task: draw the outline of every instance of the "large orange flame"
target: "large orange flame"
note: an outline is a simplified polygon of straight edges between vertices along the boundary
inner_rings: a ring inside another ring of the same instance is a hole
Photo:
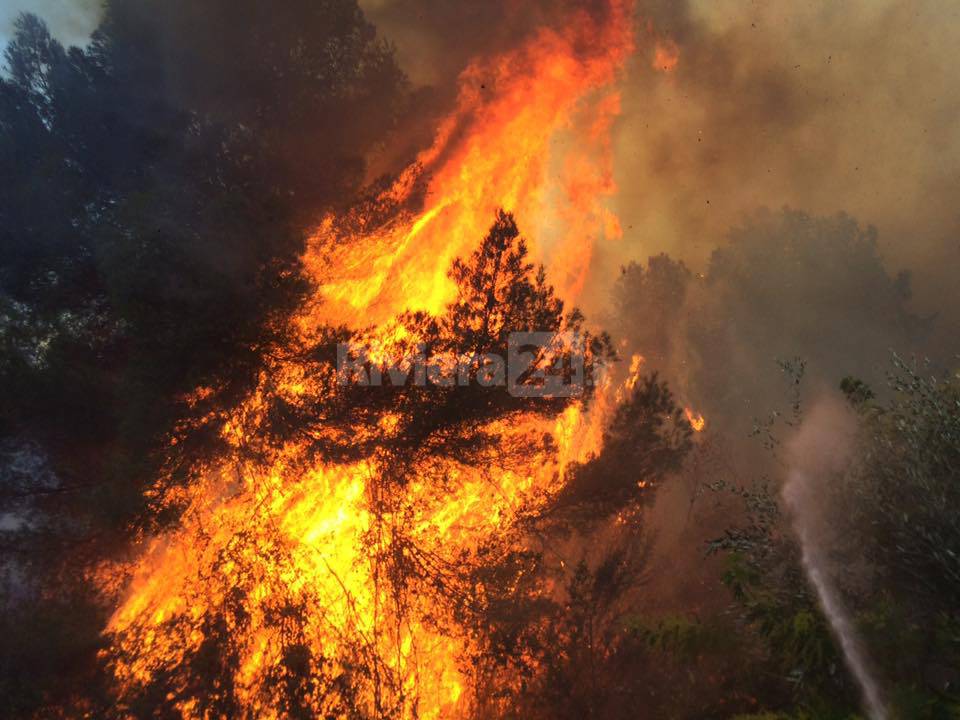
[[[620,97],[612,83],[634,45],[628,1],[612,0],[601,21],[585,11],[575,13],[563,30],[543,29],[524,46],[488,61],[474,63],[463,73],[457,108],[440,127],[436,140],[379,200],[401,206],[414,198],[420,181],[426,179],[425,205],[370,233],[363,218],[359,218],[360,231],[346,243],[334,217],[326,218],[313,240],[305,261],[321,285],[324,304],[310,320],[345,322],[356,325],[381,324],[405,309],[439,313],[454,294],[447,272],[453,259],[469,254],[485,233],[497,208],[509,209],[529,235],[538,240],[539,260],[550,258],[551,279],[566,299],[573,299],[582,288],[590,262],[593,243],[604,237],[620,237],[620,225],[604,201],[614,193],[610,128],[620,109]]]
[[[313,460],[298,440],[289,440],[271,458],[253,461],[241,452],[268,388],[299,395],[314,382],[293,362],[279,361],[257,390],[223,426],[223,436],[237,451],[197,472],[201,480],[168,496],[158,487],[158,500],[187,506],[177,530],[148,541],[121,604],[109,621],[110,655],[122,696],[171,673],[219,631],[242,636],[241,648],[229,673],[248,714],[260,717],[283,717],[284,709],[270,700],[272,671],[286,661],[277,650],[290,632],[329,662],[331,674],[345,673],[356,658],[372,661],[379,679],[368,696],[350,699],[372,716],[446,717],[468,708],[470,683],[459,662],[470,640],[450,630],[452,620],[414,592],[400,602],[390,590],[376,554],[390,544],[392,518],[410,528],[416,545],[445,563],[470,554],[492,533],[508,529],[518,510],[555,493],[564,465],[598,450],[604,401],[589,416],[576,404],[545,426],[542,421],[496,429],[506,438],[532,432],[553,434],[555,449],[534,454],[524,468],[471,468],[449,463],[443,488],[412,477],[384,512],[373,479],[381,469],[375,457],[345,465]],[[391,207],[386,223],[367,207],[344,217],[324,217],[310,242],[304,263],[319,285],[319,297],[293,319],[295,330],[308,338],[327,323],[372,329],[373,336],[396,333],[391,320],[407,309],[439,314],[455,294],[447,272],[454,258],[470,255],[499,207],[512,211],[533,241],[534,257],[548,262],[551,280],[569,300],[582,290],[595,240],[619,236],[619,224],[605,203],[613,191],[609,130],[620,109],[615,80],[633,49],[631,0],[607,0],[602,9],[571,11],[561,27],[540,29],[518,49],[473,64],[463,73],[457,107],[439,128],[435,142],[370,207]],[[315,714],[335,713],[332,698],[309,696]],[[282,620],[290,609],[300,609],[307,626],[293,630]],[[185,718],[208,714],[192,699],[177,707]],[[388,414],[379,421],[383,433],[390,434],[397,421]],[[227,627],[213,627],[209,619],[219,612]],[[373,522],[375,505],[385,522]]]

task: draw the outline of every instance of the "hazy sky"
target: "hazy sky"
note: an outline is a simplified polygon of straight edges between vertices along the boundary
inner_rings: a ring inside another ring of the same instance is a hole
[[[931,309],[946,299],[960,301],[955,279],[960,263],[960,85],[955,81],[960,52],[960,5],[952,0],[855,0],[827,2],[717,0],[695,2],[649,0],[642,5],[657,32],[676,41],[681,59],[671,75],[651,68],[653,37],[645,37],[626,82],[626,99],[617,142],[618,208],[626,228],[628,251],[640,257],[663,250],[694,260],[704,257],[743,214],[759,206],[788,206],[824,215],[845,211],[879,228],[881,250],[891,266],[914,269],[917,298]]]
[[[16,17],[23,12],[32,12],[43,18],[50,26],[55,35],[67,44],[79,44],[84,42],[95,28],[100,0],[0,0],[0,46],[5,46],[12,30],[12,25]]]

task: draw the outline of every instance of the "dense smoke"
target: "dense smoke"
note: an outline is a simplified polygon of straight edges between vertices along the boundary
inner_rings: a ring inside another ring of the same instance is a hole
[[[562,3],[555,0],[537,0],[525,3],[514,3],[497,0],[481,3],[452,3],[441,0],[361,0],[360,4],[369,18],[397,47],[398,55],[407,72],[415,82],[450,90],[462,69],[478,54],[491,55],[503,49],[515,47],[530,29],[548,23],[553,13]]]
[[[947,308],[957,256],[956,231],[957,151],[960,139],[954,119],[960,100],[952,69],[958,40],[957,7],[935,0],[918,2],[887,1],[832,4],[647,2],[640,11],[652,23],[646,49],[638,54],[629,82],[618,146],[619,209],[627,229],[625,253],[642,256],[665,250],[699,265],[743,214],[761,206],[789,206],[825,216],[844,211],[879,230],[879,247],[891,270],[902,267],[915,271],[918,306],[928,312]],[[676,43],[680,61],[670,74],[653,70],[656,42]]]

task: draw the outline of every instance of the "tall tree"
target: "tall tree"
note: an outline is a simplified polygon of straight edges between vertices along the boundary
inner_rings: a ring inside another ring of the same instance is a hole
[[[287,3],[281,8],[262,3],[114,1],[107,5],[103,23],[87,49],[63,48],[35,16],[21,16],[6,54],[7,73],[0,77],[0,434],[4,466],[0,472],[2,510],[18,520],[2,524],[2,564],[15,570],[4,585],[3,632],[24,642],[4,643],[0,663],[12,671],[3,704],[17,714],[71,692],[69,673],[90,669],[99,640],[71,631],[54,643],[44,631],[29,639],[26,629],[47,628],[65,604],[84,617],[83,627],[102,626],[102,619],[78,574],[86,564],[124,547],[126,537],[143,525],[164,522],[147,511],[144,493],[154,476],[175,423],[238,402],[256,383],[271,346],[282,343],[283,319],[308,287],[299,272],[299,256],[310,224],[326,209],[348,202],[363,180],[365,156],[391,128],[407,88],[390,50],[378,39],[353,0]],[[18,472],[26,460],[50,468],[44,475]],[[197,438],[196,447],[215,452],[215,433]],[[210,389],[203,402],[184,401],[198,385]]]

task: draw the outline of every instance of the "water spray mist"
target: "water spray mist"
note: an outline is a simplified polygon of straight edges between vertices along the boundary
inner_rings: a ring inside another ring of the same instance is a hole
[[[865,709],[871,720],[886,720],[888,715],[877,680],[872,673],[866,652],[856,633],[854,625],[828,569],[829,533],[823,519],[826,480],[838,471],[849,455],[854,425],[846,408],[836,402],[827,400],[815,405],[797,436],[791,444],[791,467],[783,493],[801,549],[804,570],[817,595],[820,605],[840,645],[845,663],[856,680],[862,692]]]

